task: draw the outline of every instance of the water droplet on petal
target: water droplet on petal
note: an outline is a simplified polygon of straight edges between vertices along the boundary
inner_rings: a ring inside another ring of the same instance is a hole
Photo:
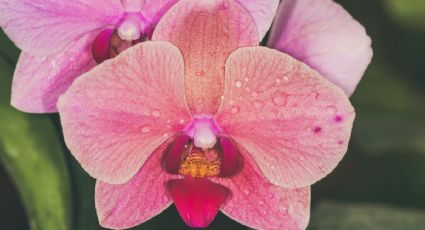
[[[201,70],[202,71],[197,71],[196,70],[195,75],[200,76],[200,77],[205,75],[205,71]]]
[[[184,119],[180,119],[179,122],[181,124],[182,124],[186,121]]]
[[[327,106],[326,111],[328,114],[335,114],[337,112],[337,108],[334,106]]]
[[[276,78],[276,84],[280,84],[282,80],[280,79],[282,78]]]
[[[232,114],[235,114],[239,112],[240,111],[240,107],[236,106],[233,106],[230,111]]]
[[[247,195],[251,194],[250,193],[250,192],[247,188],[245,191],[244,189],[244,194]]]
[[[146,133],[150,132],[150,128],[151,130],[150,125],[145,125],[141,127],[141,131],[142,133]]]
[[[317,92],[312,92],[310,95],[311,98],[314,99],[318,99],[319,95]]]
[[[156,117],[160,117],[161,114],[160,111],[157,110],[152,112],[152,116]]]
[[[277,106],[283,106],[287,104],[288,95],[286,93],[280,92],[278,91],[273,94],[272,100],[273,104],[275,104]]]
[[[244,78],[245,82],[248,82],[250,80],[248,79],[250,78],[246,77]]]
[[[252,102],[252,106],[257,109],[263,108],[264,107],[264,103],[260,102],[262,101],[256,100]]]
[[[236,87],[239,88],[242,86],[242,82],[238,81],[236,81],[235,84]]]
[[[258,97],[258,93],[254,91],[255,92],[252,92],[251,96],[254,98]]]

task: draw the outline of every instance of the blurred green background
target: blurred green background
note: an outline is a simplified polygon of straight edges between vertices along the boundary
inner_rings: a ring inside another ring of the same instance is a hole
[[[310,230],[425,230],[425,8],[425,0],[340,0],[342,5],[365,26],[373,41],[374,59],[357,90],[351,99],[357,114],[349,151],[344,159],[332,174],[312,187],[312,210]],[[4,34],[0,34],[0,230],[26,229],[57,230],[65,229],[86,230],[99,229],[93,203],[94,183],[69,154],[63,142],[57,115],[31,115],[18,112],[9,106],[11,77],[19,52]],[[172,206],[167,211],[135,229],[187,229]],[[208,229],[247,229],[237,223],[220,214]]]

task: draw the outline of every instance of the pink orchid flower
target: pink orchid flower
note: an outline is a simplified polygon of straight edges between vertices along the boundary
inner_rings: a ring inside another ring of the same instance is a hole
[[[174,202],[182,219],[191,227],[207,227],[220,210],[233,219],[250,227],[260,229],[298,230],[306,228],[309,219],[310,185],[324,177],[334,169],[346,152],[355,113],[345,93],[314,70],[286,54],[267,48],[258,46],[258,32],[250,16],[241,6],[230,0],[199,1],[181,0],[166,14],[157,26],[151,42],[144,42],[124,52],[116,58],[107,61],[80,77],[60,99],[58,105],[66,143],[75,157],[86,171],[97,180],[95,198],[100,225],[116,229],[128,228],[149,220]]]
[[[130,46],[150,38],[154,28],[160,19],[178,0],[104,0],[100,2],[91,0],[54,1],[48,0],[0,0],[0,26],[16,45],[23,50],[18,62],[13,83],[11,104],[21,111],[39,113],[56,112],[57,99],[71,84],[76,78],[106,59],[113,57]],[[279,0],[235,0],[241,4],[254,20],[257,26],[259,36],[263,37],[269,28],[277,10]]]
[[[307,64],[344,90],[349,97],[352,94],[371,61],[373,54],[371,46],[371,40],[366,34],[364,27],[352,18],[352,16],[339,5],[332,0],[284,0],[280,7],[273,27],[268,45],[290,55]]]

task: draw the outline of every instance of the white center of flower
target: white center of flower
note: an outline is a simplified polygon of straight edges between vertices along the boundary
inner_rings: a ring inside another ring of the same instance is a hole
[[[212,130],[208,123],[200,123],[195,127],[193,139],[194,139],[194,145],[197,147],[205,150],[206,149],[211,148],[215,145],[217,140],[216,136]]]
[[[121,24],[118,29],[118,34],[122,40],[131,41],[136,40],[140,38],[141,34],[140,24],[138,20],[132,17],[127,17]]]

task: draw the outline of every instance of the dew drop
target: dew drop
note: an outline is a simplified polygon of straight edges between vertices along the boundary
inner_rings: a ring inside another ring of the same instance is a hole
[[[253,98],[257,98],[258,97],[258,93],[254,91],[254,93],[253,91],[251,95]]]
[[[235,84],[236,87],[239,88],[242,86],[242,82],[238,81],[236,81]]]
[[[276,84],[280,84],[282,80],[280,79],[282,78],[276,78]]]
[[[334,106],[327,106],[326,111],[328,114],[335,114],[337,112],[337,108]]]
[[[185,120],[184,119],[180,119],[179,122],[180,124],[184,124]]]
[[[248,76],[247,78],[246,76],[244,79],[245,82],[248,82],[249,80]]]
[[[257,109],[263,108],[264,106],[264,105],[261,101],[257,100],[256,100],[252,102],[252,106]]]
[[[232,114],[235,114],[239,112],[240,110],[241,109],[237,106],[233,106],[230,111]]]
[[[202,71],[197,71],[196,70],[195,75],[200,76],[200,77],[205,75],[205,71],[201,70]]]
[[[154,111],[153,110],[152,115],[154,117],[160,117],[161,114],[160,111],[156,111],[158,110]]]
[[[275,104],[277,106],[283,106],[287,104],[288,95],[286,93],[280,92],[278,91],[273,94],[272,100],[273,104]]]
[[[247,195],[251,194],[250,193],[250,192],[247,188],[245,191],[244,189],[244,194]]]
[[[314,92],[310,94],[310,97],[313,99],[318,99],[319,95],[317,92]]]
[[[150,132],[150,125],[145,125],[141,127],[141,131],[142,133],[146,133]]]

